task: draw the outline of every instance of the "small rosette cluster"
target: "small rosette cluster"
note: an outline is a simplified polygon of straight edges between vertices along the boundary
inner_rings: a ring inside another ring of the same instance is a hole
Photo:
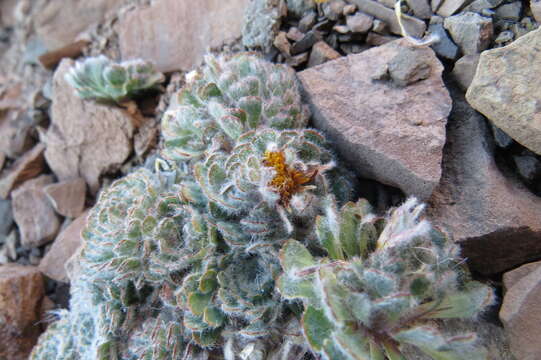
[[[253,55],[242,54],[227,58],[206,57],[206,67],[200,72],[195,74],[188,85],[178,95],[178,101],[173,104],[162,120],[162,131],[164,142],[163,156],[168,160],[181,161],[201,158],[207,153],[220,148],[231,148],[239,137],[247,131],[265,127],[277,129],[300,129],[306,126],[309,116],[307,108],[301,101],[298,85],[293,70],[281,65],[272,65]]]
[[[325,216],[317,219],[317,233],[320,244],[328,253],[327,257],[316,259],[302,243],[290,240],[281,251],[281,263],[285,273],[278,279],[278,288],[284,298],[301,300],[304,304],[303,325],[305,337],[313,350],[327,359],[405,360],[404,347],[414,346],[435,360],[486,359],[486,349],[477,346],[475,334],[446,334],[435,324],[442,319],[474,317],[493,302],[493,291],[488,287],[469,279],[466,271],[461,267],[457,248],[427,222],[420,219],[423,207],[412,198],[385,218],[379,218],[371,214],[370,206],[364,201],[346,204],[339,212],[330,199]]]
[[[156,70],[152,64],[146,61],[140,60],[131,60],[118,63],[113,62],[106,57],[102,55],[97,57],[87,58],[81,62],[77,62],[73,68],[66,74],[65,79],[76,91],[79,96],[84,99],[90,99],[107,102],[114,102],[118,103],[133,97],[142,91],[159,89],[161,84],[165,79],[164,75]]]

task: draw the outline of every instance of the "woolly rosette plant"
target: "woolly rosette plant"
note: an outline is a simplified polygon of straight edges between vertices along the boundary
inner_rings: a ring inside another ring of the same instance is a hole
[[[301,101],[298,83],[293,70],[283,65],[272,65],[255,55],[242,54],[227,58],[206,57],[206,65],[201,71],[193,73],[187,85],[178,93],[169,110],[162,121],[162,133],[164,140],[163,156],[168,160],[179,161],[202,158],[206,152],[214,149],[231,147],[240,136],[250,130],[267,127],[279,130],[306,128],[310,112]]]
[[[439,356],[476,348],[465,343],[472,337],[448,338],[437,332],[430,321],[440,318],[474,315],[489,300],[491,291],[458,272],[457,250],[418,218],[420,209],[409,202],[384,221],[370,214],[366,202],[344,204],[351,198],[352,177],[338,165],[321,134],[306,128],[309,113],[302,102],[293,70],[269,63],[250,53],[231,57],[207,58],[205,68],[191,76],[186,86],[174,97],[162,121],[163,147],[153,169],[141,168],[114,183],[102,192],[83,232],[84,244],[72,281],[71,309],[57,312],[58,319],[41,338],[30,359],[35,360],[160,360],[224,358],[228,360],[303,359],[311,350],[330,359],[355,358],[372,351],[373,360],[382,359],[383,354],[395,360],[401,343],[412,343],[438,359],[459,359]],[[441,343],[435,348],[420,343],[429,333]]]
[[[489,287],[470,279],[460,260],[458,248],[426,221],[420,219],[423,206],[411,199],[384,218],[373,216],[368,202],[347,203],[339,212],[331,199],[325,215],[318,217],[316,230],[320,244],[327,251],[328,257],[316,258],[301,242],[289,240],[279,254],[284,273],[277,282],[283,298],[301,300],[305,308],[302,320],[305,337],[313,351],[326,359],[385,360],[406,360],[403,350],[412,345],[436,360],[479,360],[487,358],[486,350],[476,344],[476,334],[446,334],[438,324],[443,319],[461,318],[472,319],[493,302],[493,292]]]
[[[160,85],[165,79],[163,74],[155,70],[154,66],[148,62],[140,60],[131,60],[118,63],[114,63],[102,54],[101,56],[88,58],[75,64],[75,65],[65,76],[66,81],[74,88],[79,96],[84,99],[91,99],[106,102],[113,102],[118,103],[133,97],[144,91],[160,89]]]

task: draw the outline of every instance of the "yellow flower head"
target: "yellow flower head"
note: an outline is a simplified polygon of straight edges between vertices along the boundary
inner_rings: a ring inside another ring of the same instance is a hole
[[[307,173],[292,168],[285,163],[285,156],[283,152],[277,151],[266,151],[263,164],[268,167],[272,167],[276,173],[274,177],[270,182],[269,185],[276,190],[276,192],[280,194],[280,201],[283,206],[288,206],[290,200],[292,195],[302,190],[302,185],[303,185],[309,182],[315,177],[317,170]]]

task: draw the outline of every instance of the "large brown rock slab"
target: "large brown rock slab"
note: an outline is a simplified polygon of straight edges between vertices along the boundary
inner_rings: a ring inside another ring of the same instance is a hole
[[[483,114],[498,127],[518,142],[536,153],[541,155],[541,93],[538,86],[541,81],[541,28],[527,34],[505,47],[484,51],[481,55],[475,76],[467,92],[466,97],[471,106]]]
[[[488,124],[485,118],[468,105],[460,90],[454,89],[453,94],[454,103],[447,130],[447,144],[444,150],[442,181],[431,198],[428,212],[435,224],[448,232],[462,247],[462,253],[473,270],[485,274],[493,274],[508,270],[529,261],[541,258],[541,199],[530,192],[513,174],[502,171],[495,162],[494,155],[495,144]]]
[[[128,111],[118,107],[109,106],[98,104],[92,101],[84,101],[78,97],[71,86],[65,81],[64,76],[74,62],[65,58],[61,63],[53,78],[53,94],[51,114],[51,125],[44,138],[46,144],[45,159],[59,180],[67,180],[79,177],[84,178],[90,189],[94,193],[98,190],[100,177],[104,174],[118,170],[132,152],[132,139],[134,132],[133,118]]]
[[[60,48],[73,42],[80,33],[88,29],[91,25],[99,23],[105,16],[108,12],[118,8],[125,0],[71,0],[69,1],[50,1],[36,14],[35,21],[35,25],[36,31],[48,50],[54,50]]]
[[[86,225],[88,212],[86,211],[65,228],[56,238],[51,248],[39,264],[39,268],[44,274],[53,279],[62,282],[69,282],[65,266],[67,262],[76,252],[83,243],[81,232]]]
[[[43,175],[37,178],[27,181],[12,193],[12,197],[13,217],[19,228],[21,236],[21,244],[27,248],[37,247],[53,240],[57,233],[60,227],[60,221],[44,192],[44,187],[53,182],[52,176],[48,175]]]
[[[36,267],[9,264],[0,266],[0,359],[7,360],[26,360],[41,332],[41,327],[39,323],[42,300],[45,292],[42,275]]]
[[[43,143],[39,143],[33,147],[33,148],[18,159],[15,162],[10,168],[4,170],[3,174],[0,178],[0,198],[4,199],[8,197],[12,190],[25,181],[35,177],[42,173],[45,167],[44,154],[45,147]]]
[[[208,48],[218,47],[226,42],[230,42],[241,36],[244,10],[250,0],[204,0],[194,1],[158,0],[147,6],[141,6],[121,17],[118,24],[119,43],[122,59],[142,58],[153,61],[159,71],[166,72],[178,70],[190,70],[201,62]]]
[[[451,107],[451,100],[441,78],[443,67],[430,48],[413,47],[407,40],[398,40],[388,44],[335,60],[299,73],[299,77],[312,110],[314,125],[324,131],[340,154],[361,175],[401,189],[406,193],[424,199],[428,198],[440,180],[442,152],[445,141],[445,126]]]
[[[527,264],[504,275],[504,284],[507,289],[500,312],[500,318],[504,326],[510,340],[510,346],[511,350],[517,359],[524,360],[536,360],[541,359],[541,345],[539,338],[541,331],[541,293],[541,262]]]

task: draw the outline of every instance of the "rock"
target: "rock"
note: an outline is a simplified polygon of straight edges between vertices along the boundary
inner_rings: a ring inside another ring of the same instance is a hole
[[[298,74],[314,114],[314,125],[324,131],[335,144],[338,151],[358,172],[361,176],[374,179],[386,184],[401,188],[404,192],[426,199],[438,183],[441,175],[441,156],[444,143],[446,118],[451,108],[451,99],[441,79],[442,66],[430,48],[416,48],[404,39],[329,62],[314,69],[308,69]],[[432,70],[429,78],[400,89],[388,79],[388,65],[402,51],[418,51],[424,63],[429,63]],[[379,79],[373,74],[380,74]]]
[[[153,120],[148,120],[140,127],[138,132],[134,135],[134,149],[137,156],[141,157],[145,155],[152,149],[156,147],[159,136],[158,124]]]
[[[513,159],[518,171],[520,176],[529,183],[533,183],[541,174],[541,161],[537,157],[532,154],[522,154],[513,156]]]
[[[343,0],[332,0],[325,3],[324,2],[323,9],[324,15],[329,19],[333,21],[337,21],[339,18],[343,16],[343,11],[346,4]]]
[[[308,63],[308,67],[311,67],[322,64],[330,60],[333,60],[341,57],[340,53],[339,53],[323,41],[319,41],[313,46],[311,54]]]
[[[23,87],[21,83],[15,83],[0,91],[0,151],[9,158],[16,158],[20,156],[32,146],[34,142],[30,135],[32,128],[34,125],[33,120],[28,114],[26,109],[28,106],[26,98],[28,94],[23,93]]]
[[[457,45],[451,40],[448,34],[441,23],[434,23],[429,26],[428,32],[438,36],[439,41],[430,46],[435,51],[437,55],[445,59],[454,61],[458,57],[459,49]]]
[[[36,32],[46,46],[48,50],[55,50],[63,47],[75,41],[78,35],[88,29],[91,25],[98,24],[105,16],[109,12],[119,7],[123,2],[123,0],[95,0],[91,1],[79,0],[74,0],[67,2],[51,1],[46,4],[44,8],[35,14],[35,22]]]
[[[357,54],[370,48],[371,46],[367,44],[349,43],[341,43],[340,45],[340,49],[345,53],[349,55],[350,54]]]
[[[6,257],[6,261],[2,263],[4,264],[10,262],[14,262],[16,261],[18,257],[17,250],[19,243],[18,235],[16,230],[12,230],[7,237],[6,236],[5,242],[2,248],[3,252]]]
[[[335,25],[334,27],[333,25],[333,30],[336,32],[340,34],[347,34],[351,31],[349,27],[346,25]]]
[[[315,12],[311,11],[311,12],[306,13],[301,19],[298,26],[300,31],[304,33],[305,33],[313,28],[313,27],[316,23],[317,18],[317,14]]]
[[[44,187],[44,191],[51,204],[57,213],[63,216],[74,218],[82,214],[84,208],[86,192],[86,184],[83,178],[75,178],[77,179],[68,180],[48,185]]]
[[[541,113],[539,109],[541,102],[541,93],[537,90],[541,79],[541,72],[532,70],[532,65],[541,63],[541,30],[538,29],[527,34],[507,46],[482,52],[476,74],[466,96],[469,103],[488,118],[499,128],[505,132],[515,140],[537,154],[541,154]]]
[[[287,10],[295,16],[300,17],[307,12],[312,10],[316,7],[315,6],[314,0],[287,0]]]
[[[291,48],[291,55],[296,55],[304,52],[310,49],[316,42],[321,40],[322,38],[321,34],[319,32],[315,31],[309,31],[301,40],[293,44]]]
[[[513,144],[514,140],[508,135],[500,129],[495,126],[492,124],[490,124],[494,138],[495,142],[497,146],[503,148],[507,148]]]
[[[291,46],[285,32],[281,31],[277,35],[274,40],[274,46],[283,54],[287,56],[290,56]]]
[[[0,152],[0,172],[3,168],[6,160],[6,158],[3,152]]]
[[[0,108],[0,151],[2,152],[10,158],[16,158],[20,156],[34,145],[35,141],[30,135],[35,124],[33,120],[29,115],[25,109],[19,108],[11,109],[2,114]]]
[[[444,22],[444,26],[449,32],[453,40],[460,48],[464,55],[472,55],[477,54],[488,48],[492,40],[493,32],[493,28],[492,19],[472,12],[468,12],[446,18]]]
[[[43,143],[39,143],[31,150],[18,159],[11,167],[5,170],[3,175],[0,179],[0,198],[6,199],[13,189],[26,180],[33,178],[40,174],[44,169],[45,164],[43,154],[45,147]]]
[[[41,303],[45,292],[42,275],[36,267],[11,264],[0,266],[0,358],[6,360],[26,360],[41,333],[41,328],[39,324]]]
[[[514,31],[507,30],[505,31],[503,31],[499,34],[498,35],[494,41],[494,43],[501,46],[501,45],[505,45],[513,41],[515,36],[513,32]]]
[[[231,0],[227,1],[215,0],[186,1],[168,0],[158,0],[147,6],[140,6],[120,17],[118,25],[118,31],[120,51],[123,59],[141,58],[153,61],[159,71],[168,72],[179,70],[190,70],[201,62],[208,48],[218,47],[227,42],[231,42],[241,36],[244,11],[249,2],[248,0]]]
[[[351,32],[356,33],[367,33],[371,28],[373,24],[373,17],[369,15],[359,12],[358,11],[355,15],[351,15],[346,17],[346,23]]]
[[[75,93],[70,85],[65,81],[64,76],[73,64],[72,60],[64,59],[55,73],[54,78],[54,91],[51,114],[52,121],[48,131],[44,137],[47,147],[45,154],[46,161],[60,181],[81,177],[85,179],[92,193],[96,193],[99,188],[99,180],[101,175],[118,170],[132,151],[132,139],[134,131],[133,116],[126,110],[116,107],[100,105],[94,102],[81,100]]]
[[[21,0],[2,0],[0,3],[0,27],[10,27],[16,25],[17,20],[15,16],[15,11],[18,4]]]
[[[0,240],[3,236],[7,236],[13,224],[13,218],[11,202],[10,200],[6,200],[0,199]]]
[[[470,4],[463,9],[464,12],[474,12],[481,13],[483,10],[492,9],[500,5],[503,1],[504,0],[475,0]]]
[[[309,52],[305,52],[300,54],[289,58],[290,59],[286,59],[286,63],[290,66],[295,67],[299,66],[307,62],[309,58]]]
[[[443,0],[443,3],[441,4],[436,12],[439,15],[443,17],[449,17],[454,14],[459,10],[465,5],[468,3],[468,0]]]
[[[431,8],[433,13],[436,13],[439,8],[441,5],[443,1],[444,0],[431,0]]]
[[[432,74],[433,60],[425,52],[421,52],[414,48],[405,48],[398,52],[398,54],[391,59],[388,64],[388,73],[392,81],[397,85],[401,87],[406,87],[416,82],[427,79]]]
[[[292,27],[288,30],[287,37],[287,38],[293,41],[299,41],[304,37],[304,33],[303,33],[296,27]]]
[[[522,8],[522,1],[516,1],[515,2],[507,3],[500,6],[496,9],[496,17],[507,20],[516,21],[518,22],[521,18]]]
[[[57,66],[60,61],[64,58],[70,58],[74,59],[81,55],[85,47],[89,45],[89,40],[79,40],[72,43],[66,45],[56,50],[47,52],[39,56],[38,61],[44,68],[48,69],[52,69]]]
[[[17,189],[13,191],[12,198],[13,213],[14,219],[18,226],[21,234],[21,245],[26,248],[38,247],[54,239],[60,227],[60,222],[53,208],[47,198],[44,191],[44,187],[53,182],[53,177],[49,175],[43,175],[37,178],[27,181]]]
[[[410,9],[412,10],[415,17],[421,19],[428,19],[432,16],[432,12],[431,7],[428,0],[408,0],[406,1]]]
[[[51,248],[40,262],[39,269],[48,277],[61,282],[69,282],[65,267],[66,262],[74,255],[83,243],[81,232],[86,225],[88,213],[87,210],[63,230],[56,238]]]
[[[541,0],[537,1],[538,0],[530,0],[530,8],[533,16],[535,20],[539,23],[541,23]]]
[[[477,54],[475,55],[468,55],[464,56],[458,60],[456,62],[452,72],[452,75],[457,82],[463,90],[467,90],[471,83],[475,75],[476,70],[479,62],[479,55]]]
[[[442,179],[429,202],[428,215],[434,224],[448,232],[462,248],[462,256],[467,259],[471,269],[482,274],[496,274],[541,257],[541,199],[533,194],[517,179],[509,174],[504,174],[497,166],[494,157],[495,145],[488,125],[483,117],[467,104],[461,91],[451,87],[453,96],[453,107],[447,128],[447,144],[444,150]]]
[[[371,15],[387,23],[391,32],[398,35],[401,35],[401,30],[394,11],[375,1],[371,0],[350,0],[350,2],[356,5],[361,12]],[[409,35],[416,37],[422,37],[426,29],[426,26],[424,22],[420,20],[407,15],[404,15],[402,19],[403,24]]]
[[[369,32],[366,39],[366,43],[373,46],[378,46],[383,45],[398,39],[398,37],[381,35],[373,32]]]
[[[504,283],[507,289],[500,312],[500,318],[509,337],[511,350],[517,359],[530,360],[541,359],[541,344],[538,340],[541,332],[541,304],[539,300],[541,297],[541,262],[525,265],[504,275]]]
[[[343,15],[345,16],[354,14],[357,10],[357,8],[356,6],[352,4],[349,4],[345,6],[343,10]]]
[[[384,35],[388,35],[389,34],[388,27],[386,23],[378,19],[374,19],[372,28],[372,32],[373,32]]]

